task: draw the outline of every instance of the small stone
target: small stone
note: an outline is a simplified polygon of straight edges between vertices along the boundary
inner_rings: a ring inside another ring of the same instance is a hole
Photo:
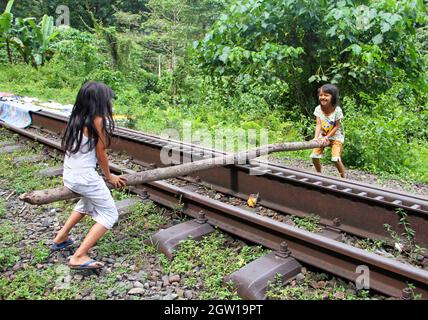
[[[128,280],[133,281],[134,281],[138,280],[137,276],[134,274],[132,274],[128,276]]]
[[[145,282],[147,283],[144,283],[144,287],[145,289],[149,289],[150,287],[149,283]]]
[[[150,287],[155,287],[156,286],[156,282],[152,281],[150,281],[149,284]]]
[[[103,261],[111,264],[114,264],[115,260],[114,262],[114,259],[108,258],[104,258]]]
[[[141,282],[137,281],[136,280],[133,284],[133,287],[136,288],[144,288],[144,286]]]
[[[218,193],[217,193],[214,198],[216,200],[218,200],[222,198],[222,195]]]
[[[186,290],[184,294],[185,298],[190,300],[191,299],[193,298],[193,291],[191,290]]]
[[[184,297],[184,290],[183,290],[179,288],[176,290],[176,293],[179,298],[180,297]]]
[[[163,284],[163,282],[161,281],[157,281],[156,284],[157,287],[162,288]]]
[[[166,289],[166,293],[168,294],[172,294],[174,291],[175,290],[171,287],[167,287]]]
[[[170,285],[169,278],[169,276],[165,275],[167,276],[163,276],[162,278],[164,287],[165,286],[166,286]]]
[[[74,276],[73,279],[77,281],[81,281],[83,278],[84,277],[80,274],[78,274]]]
[[[38,264],[37,263],[36,268],[40,270],[41,269],[44,267],[42,264]]]
[[[43,219],[42,221],[42,225],[43,227],[47,227],[51,226],[52,221],[50,220],[52,219]]]
[[[130,295],[137,295],[144,294],[145,290],[144,288],[140,288],[139,287],[131,289],[128,293]]]
[[[151,299],[154,300],[160,300],[163,298],[161,296],[157,294],[157,295],[152,296]]]
[[[177,295],[175,294],[168,294],[164,296],[162,300],[175,300],[177,297]]]
[[[301,282],[305,279],[305,275],[303,273],[299,273],[296,277],[295,281],[299,283]]]
[[[21,262],[19,262],[15,264],[12,268],[13,271],[18,271],[22,266]]]
[[[180,276],[178,275],[173,275],[169,277],[169,282],[172,283],[176,282],[180,282]]]
[[[334,295],[335,298],[341,300],[345,299],[345,293],[343,292],[336,292]]]
[[[160,273],[156,271],[152,271],[149,278],[152,280],[156,280],[159,279]]]
[[[285,223],[291,226],[295,226],[295,224],[291,219],[286,221],[285,222]]]

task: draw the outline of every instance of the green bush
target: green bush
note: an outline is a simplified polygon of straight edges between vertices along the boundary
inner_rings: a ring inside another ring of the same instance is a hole
[[[420,162],[422,155],[426,154],[428,146],[426,142],[428,132],[425,125],[428,114],[427,106],[421,104],[404,84],[397,84],[387,92],[375,98],[371,98],[364,94],[360,95],[361,101],[358,105],[355,98],[345,98],[343,103],[345,115],[344,125],[345,135],[345,142],[343,158],[345,163],[352,166],[366,169],[377,172],[385,172],[407,176],[411,174],[419,179],[426,180],[427,174],[427,166]]]

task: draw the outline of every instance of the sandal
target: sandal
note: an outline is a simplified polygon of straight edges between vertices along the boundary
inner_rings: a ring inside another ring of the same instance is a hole
[[[90,269],[94,270],[103,268],[104,266],[103,264],[95,260],[89,260],[89,261],[80,265],[70,265],[68,266],[72,269]],[[92,266],[91,266],[92,264],[96,264]]]
[[[72,245],[75,242],[71,239],[69,239],[63,242],[58,244],[54,243],[51,247],[51,251],[56,251],[64,249]]]

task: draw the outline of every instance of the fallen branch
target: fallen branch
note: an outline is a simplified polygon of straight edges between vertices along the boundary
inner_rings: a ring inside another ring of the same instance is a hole
[[[123,176],[127,178],[127,186],[138,185],[154,181],[183,176],[199,171],[221,166],[235,164],[244,164],[251,160],[260,156],[269,154],[274,152],[310,149],[329,145],[329,142],[323,144],[321,141],[314,140],[306,142],[301,142],[281,143],[268,145],[257,148],[236,153],[187,163],[175,166],[160,168]],[[56,201],[67,200],[79,197],[79,194],[73,192],[69,189],[63,186],[58,188],[34,191],[21,195],[19,200],[35,205],[48,204]],[[110,189],[114,188],[111,184],[107,184]]]

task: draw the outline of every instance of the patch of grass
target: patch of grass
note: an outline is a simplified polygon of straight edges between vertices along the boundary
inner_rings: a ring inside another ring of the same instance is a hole
[[[124,255],[130,257],[134,257],[140,253],[144,245],[144,240],[154,231],[158,230],[159,227],[167,223],[167,219],[161,210],[153,203],[146,203],[138,202],[132,209],[130,213],[123,218],[119,220],[118,224],[100,240],[97,246],[97,253],[104,255]]]
[[[96,250],[99,255],[106,256],[114,255],[127,256],[132,256],[138,254],[141,250],[143,243],[144,239],[142,237],[138,238],[130,237],[124,237],[120,240],[113,232],[109,232],[101,238],[96,246]]]
[[[392,239],[393,239],[395,248],[397,249],[398,253],[402,253],[408,257],[413,262],[417,262],[418,256],[420,256],[426,249],[420,246],[416,243],[415,238],[416,233],[412,226],[407,220],[407,214],[405,210],[401,208],[397,208],[395,211],[399,218],[398,226],[405,231],[400,234],[402,235],[397,234],[389,224],[384,224],[384,226]]]
[[[6,213],[5,200],[0,198],[0,219],[3,219],[5,217]]]
[[[127,199],[131,197],[132,197],[132,195],[128,188],[124,188],[124,189],[117,190],[119,189],[113,189],[111,190],[112,196],[114,200],[119,201]]]
[[[187,278],[185,284],[190,287],[196,286],[198,282],[197,277],[200,277],[203,283],[203,287],[200,291],[199,299],[239,299],[239,297],[229,285],[223,287],[223,278],[266,253],[266,250],[258,246],[244,246],[238,250],[233,250],[230,246],[230,242],[223,233],[217,231],[205,237],[199,242],[195,241],[191,239],[182,241],[173,261],[170,261],[164,256],[160,258],[160,262],[166,273],[185,273]],[[200,268],[197,273],[194,268]]]
[[[0,248],[0,269],[8,268],[13,266],[21,259],[20,254],[20,250],[16,247],[11,246],[13,247],[4,247]]]
[[[422,300],[422,294],[418,293],[415,292],[416,287],[412,283],[408,283],[408,285],[407,289],[410,290],[412,299],[415,300]]]
[[[18,166],[12,165],[12,160],[17,157],[36,155],[38,153],[28,149],[24,150],[18,151],[0,157],[0,166],[2,169],[0,172],[0,178],[3,182],[3,187],[6,188],[15,190],[18,195],[32,190],[50,188],[56,187],[62,185],[61,177],[47,178],[43,178],[37,177],[36,173],[41,170],[47,167],[40,163],[34,164],[28,163],[24,163]],[[58,165],[56,161],[52,160],[45,163],[49,166],[53,166]]]
[[[126,226],[125,231],[128,236],[134,236],[141,235],[145,231],[154,231],[158,230],[161,226],[167,224],[168,220],[163,210],[158,207],[152,202],[138,202],[132,209],[130,213],[126,217],[119,221],[119,226],[124,227]]]
[[[356,247],[372,252],[373,252],[382,248],[386,244],[385,242],[381,240],[373,239],[365,238],[367,239],[362,239],[358,240],[355,244]]]
[[[67,84],[62,87],[58,88],[58,84],[62,82],[57,78],[52,81],[47,80],[54,74],[58,72],[55,71],[54,65],[50,64],[41,67],[37,70],[25,64],[17,64],[12,66],[8,64],[0,64],[0,91],[12,92],[19,95],[25,96],[36,97],[42,100],[47,101],[51,99],[65,104],[72,103],[75,99],[76,93],[78,90],[78,85],[82,83],[83,79],[69,77]]]
[[[21,233],[17,231],[17,226],[13,226],[11,222],[5,220],[0,226],[0,269],[8,268],[11,267],[21,259],[21,256],[19,248],[15,246],[22,238]]]
[[[44,240],[40,240],[42,241],[39,241],[36,247],[34,247],[33,251],[34,263],[39,264],[37,263],[42,263],[46,261],[50,254],[50,251],[46,244]]]
[[[11,300],[25,299],[28,300],[46,300],[74,299],[78,290],[76,286],[72,284],[61,289],[56,288],[61,279],[64,275],[59,272],[60,268],[57,266],[52,266],[44,270],[39,270],[32,266],[30,266],[23,270],[17,271],[13,280],[8,279],[2,276],[0,279],[0,299]]]
[[[315,280],[310,276],[307,275],[301,284],[297,285],[283,285],[282,282],[281,275],[277,274],[273,282],[269,286],[266,295],[268,299],[277,300],[357,300],[364,299],[362,300],[370,299],[369,292],[368,290],[354,291],[351,292],[346,290],[346,285],[341,280],[333,283],[327,282],[325,286],[321,288],[313,288]],[[325,279],[327,279],[326,275]]]
[[[305,217],[304,218],[295,216],[292,217],[292,221],[294,222],[297,227],[304,229],[311,232],[316,232],[320,231],[319,223],[320,221],[320,217],[316,215],[312,215]]]
[[[4,221],[0,226],[0,245],[3,246],[7,247],[15,244],[20,241],[23,237],[21,232],[19,232],[19,227],[21,226],[14,225],[9,221]]]

